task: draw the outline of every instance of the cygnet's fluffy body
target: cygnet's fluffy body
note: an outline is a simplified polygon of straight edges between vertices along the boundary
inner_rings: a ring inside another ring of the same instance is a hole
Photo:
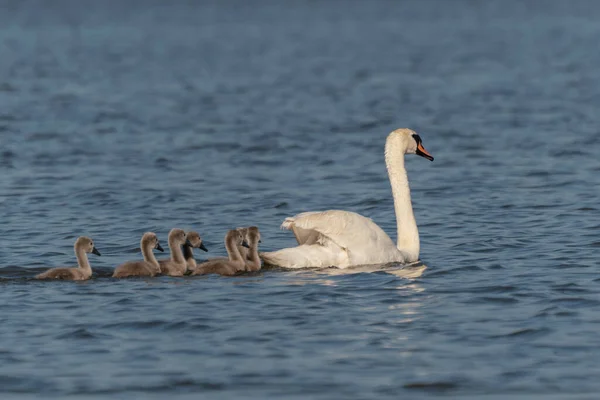
[[[160,268],[163,275],[174,276],[184,276],[187,270],[187,264],[182,251],[182,246],[186,244],[187,236],[184,230],[176,228],[174,228],[169,232],[168,241],[171,255],[170,259],[160,260],[159,261]]]
[[[54,268],[40,274],[35,277],[37,279],[49,279],[72,280],[88,280],[92,275],[92,271],[86,254],[91,253],[101,256],[99,252],[95,247],[92,239],[88,237],[82,236],[77,239],[74,245],[74,249],[78,264],[78,268]]]
[[[260,234],[257,227],[254,226],[250,227],[239,227],[235,229],[242,235],[249,247],[242,246],[241,244],[237,245],[237,248],[240,254],[241,259],[245,260],[246,266],[245,271],[251,272],[261,270],[261,261],[258,252],[258,243],[260,243]],[[253,246],[250,242],[250,231],[257,238]],[[228,260],[228,258],[216,258],[211,261],[222,260]]]
[[[186,261],[187,269],[190,271],[196,270],[197,264],[193,254],[193,248],[198,248],[206,252],[208,251],[204,245],[201,237],[198,232],[193,231],[189,231],[187,234],[187,240],[183,247],[183,256]]]
[[[216,274],[228,276],[236,275],[245,270],[245,261],[241,256],[238,249],[238,244],[248,248],[248,245],[244,239],[243,235],[237,230],[230,230],[225,237],[225,245],[229,258],[230,259],[214,259],[198,265],[197,268],[192,271],[192,275]]]
[[[147,232],[141,237],[140,246],[144,259],[143,261],[130,261],[120,265],[116,268],[113,274],[113,278],[140,277],[153,277],[160,274],[160,266],[153,253],[153,250],[156,249],[160,251],[164,251],[159,242],[155,233],[151,232]]]

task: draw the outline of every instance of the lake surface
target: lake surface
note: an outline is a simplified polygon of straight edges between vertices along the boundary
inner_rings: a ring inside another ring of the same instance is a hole
[[[189,398],[383,399],[410,398],[535,399],[596,398],[600,390],[600,258],[600,86],[599,81],[600,3],[592,1],[432,1],[391,2],[261,1],[167,2],[0,1],[0,392],[2,399]],[[408,155],[407,166],[421,242],[421,267],[388,266],[350,271],[287,271],[275,269],[237,278],[205,277],[117,281],[108,277],[118,263],[139,258],[138,241],[144,231],[156,231],[164,246],[171,227],[199,230],[212,257],[225,255],[222,239],[229,228],[256,224],[262,231],[262,251],[293,246],[293,234],[278,229],[285,217],[304,211],[336,208],[356,211],[371,218],[395,239],[393,204],[383,160],[384,137],[398,126],[417,130],[435,162]],[[47,267],[75,265],[72,244],[78,235],[91,235],[103,256],[90,256],[95,278],[86,282],[37,282],[30,278]]]

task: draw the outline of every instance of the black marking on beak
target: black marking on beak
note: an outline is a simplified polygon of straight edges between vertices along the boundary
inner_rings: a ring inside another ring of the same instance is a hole
[[[261,241],[259,238],[258,243],[262,243],[262,239]]]
[[[92,253],[98,256],[101,256],[101,253],[94,247],[93,246]]]
[[[204,250],[202,251],[208,252],[208,250],[205,246],[204,243],[201,243],[199,247],[199,249]]]
[[[243,240],[241,244],[243,247],[250,248],[250,247],[246,241],[247,240]]]
[[[156,246],[155,248],[161,252],[164,252],[164,250],[160,244],[160,243],[157,242]]]

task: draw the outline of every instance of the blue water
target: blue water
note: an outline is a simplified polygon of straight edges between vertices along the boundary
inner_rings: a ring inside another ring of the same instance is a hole
[[[300,399],[493,398],[596,398],[600,390],[600,279],[598,275],[600,243],[600,86],[599,81],[600,3],[593,1],[465,1],[156,2],[0,1],[0,392],[2,399],[38,397],[68,399],[123,398],[296,398]],[[154,230],[164,243],[171,227],[199,230],[212,257],[226,255],[221,241],[229,228],[254,224],[262,229],[262,251],[294,245],[293,234],[277,229],[285,217],[304,211],[336,208],[355,211],[372,218],[395,239],[393,204],[382,156],[385,136],[398,126],[415,129],[436,161],[406,157],[415,213],[420,231],[422,266],[343,271],[285,271],[275,269],[237,278],[205,277],[117,281],[108,277],[116,264],[141,257],[137,248],[142,232]],[[37,282],[30,278],[47,267],[75,265],[72,244],[78,235],[91,235],[103,257],[90,256],[95,278],[86,282]]]

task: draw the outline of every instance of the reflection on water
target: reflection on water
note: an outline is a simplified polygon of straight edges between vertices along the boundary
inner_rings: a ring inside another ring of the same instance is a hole
[[[355,267],[341,269],[339,268],[328,268],[311,270],[313,273],[333,276],[342,275],[364,273],[374,273],[381,272],[393,275],[400,278],[411,279],[419,278],[427,268],[427,266],[421,262],[417,262],[408,265],[392,264],[384,266],[378,265],[355,266]]]
[[[319,283],[325,285],[333,286],[338,285],[336,281],[319,278],[322,276],[341,276],[368,273],[383,273],[392,275],[399,278],[408,279],[415,279],[420,277],[428,267],[420,261],[405,265],[400,264],[378,265],[374,265],[356,266],[348,268],[335,268],[337,267],[306,269],[290,270],[278,268],[270,268],[267,270],[276,271],[285,271],[289,278],[295,277],[308,278],[311,280],[289,280],[301,285],[309,283]],[[411,286],[402,286],[403,289]]]

